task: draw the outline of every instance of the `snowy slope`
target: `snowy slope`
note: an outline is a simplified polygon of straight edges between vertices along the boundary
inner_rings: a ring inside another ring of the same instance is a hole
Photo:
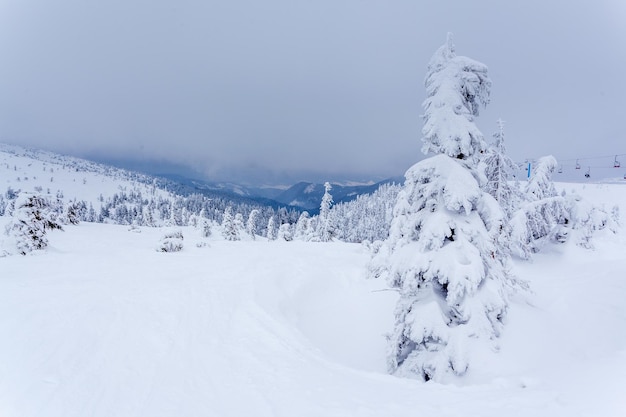
[[[395,293],[384,290],[383,282],[363,280],[368,255],[363,247],[355,244],[253,241],[227,242],[215,238],[199,249],[197,231],[183,228],[185,247],[181,253],[159,253],[154,250],[164,230],[149,227],[136,234],[121,226],[84,223],[50,235],[51,248],[31,256],[0,257],[0,416],[395,416],[418,415],[455,416],[622,416],[626,407],[623,389],[626,384],[626,243],[622,229],[618,236],[604,232],[596,238],[596,250],[588,251],[568,244],[550,247],[531,262],[515,264],[515,273],[531,282],[535,294],[519,298],[511,310],[499,352],[476,365],[463,386],[448,386],[401,379],[385,375],[385,332],[391,329]],[[617,185],[586,186],[581,192],[621,204],[622,213],[626,208],[626,189]]]
[[[35,191],[38,187],[43,195],[61,196],[62,201],[82,200],[92,204],[98,211],[101,198],[105,199],[120,191],[129,192],[134,190],[148,196],[171,197],[171,194],[155,186],[151,177],[129,171],[123,170],[81,159],[39,150],[32,150],[0,143],[0,193],[5,193],[8,188],[29,192]]]
[[[626,279],[626,232],[622,226],[617,236],[604,229],[594,239],[595,250],[586,250],[569,243],[547,247],[530,262],[515,262],[514,273],[530,282],[534,293],[518,296],[509,314],[499,352],[475,363],[461,387],[394,378],[385,373],[385,333],[392,329],[396,292],[386,290],[383,281],[366,280],[367,249],[356,244],[252,241],[225,242],[217,229],[210,240],[201,239],[197,230],[183,227],[185,249],[178,253],[160,253],[155,250],[165,229],[141,228],[141,233],[130,232],[127,226],[83,223],[49,233],[50,248],[24,256],[0,257],[0,416],[280,416],[619,416],[626,415]],[[136,187],[150,194],[152,185],[104,166],[42,154],[32,157],[18,149],[0,148],[0,193],[8,187],[29,191],[37,187],[61,190],[66,200],[75,198],[98,202],[100,197]],[[624,218],[626,211],[626,181],[613,184],[559,184],[559,189],[576,192],[609,210],[617,204]],[[10,218],[0,216],[0,232]]]

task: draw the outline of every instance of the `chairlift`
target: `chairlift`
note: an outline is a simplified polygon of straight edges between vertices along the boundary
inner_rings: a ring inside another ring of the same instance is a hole
[[[563,173],[563,167],[561,166],[559,166],[558,171],[559,174]]]
[[[588,167],[588,169],[586,173],[585,172],[585,177],[588,178],[590,178],[590,167]]]
[[[621,166],[620,160],[619,162],[617,159],[617,154],[615,157],[614,164],[614,168],[620,168]]]
[[[578,158],[576,161],[575,169],[580,170],[578,169],[582,169],[581,168]]]

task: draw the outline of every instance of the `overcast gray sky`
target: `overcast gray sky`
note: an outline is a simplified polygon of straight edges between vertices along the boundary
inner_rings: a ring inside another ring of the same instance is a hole
[[[427,62],[451,30],[458,53],[488,64],[493,83],[491,103],[477,121],[485,136],[490,137],[499,117],[506,121],[507,147],[515,160],[551,154],[563,160],[626,153],[626,2],[622,0],[568,1],[481,1],[265,0],[210,1],[206,0],[0,0],[0,141],[46,148],[71,154],[142,160],[161,160],[190,166],[216,179],[256,180],[321,176],[361,179],[399,175],[421,158],[423,83]],[[592,162],[604,166],[605,159]]]

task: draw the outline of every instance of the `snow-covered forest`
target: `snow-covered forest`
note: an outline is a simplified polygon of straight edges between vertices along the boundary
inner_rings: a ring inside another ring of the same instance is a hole
[[[427,157],[406,170],[404,184],[385,184],[372,193],[335,205],[328,181],[317,213],[193,193],[181,194],[166,180],[48,152],[0,144],[0,388],[0,414],[10,416],[190,416],[194,415],[325,416],[401,416],[415,414],[501,416],[619,416],[626,408],[622,394],[626,372],[626,235],[620,213],[626,210],[626,180],[579,184],[554,183],[558,161],[550,154],[537,160],[527,181],[514,177],[517,166],[507,154],[506,122],[494,122],[494,134],[483,134],[474,122],[490,99],[491,82],[486,65],[457,53],[450,35],[429,61],[425,82],[423,150]]]

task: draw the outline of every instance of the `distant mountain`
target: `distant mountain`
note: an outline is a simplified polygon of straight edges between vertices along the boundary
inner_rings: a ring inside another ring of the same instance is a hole
[[[277,201],[271,197],[283,191],[279,188],[269,188],[251,187],[239,184],[227,182],[210,182],[197,179],[188,178],[181,175],[169,174],[160,176],[168,190],[176,194],[186,196],[192,194],[200,194],[210,197],[215,197],[232,201],[236,203],[255,204],[267,206],[277,209],[281,207],[292,208],[300,211],[304,208]]]
[[[263,187],[247,186],[239,184],[226,182],[210,182],[196,179],[192,179],[179,175],[167,175],[163,177],[171,181],[170,187],[177,184],[176,192],[181,194],[198,193],[219,195],[224,198],[229,198],[237,200],[254,201],[258,203],[278,207],[289,207],[308,211],[312,214],[317,213],[324,191],[323,184],[307,182],[300,182],[288,188],[267,186]],[[350,201],[363,194],[370,194],[379,188],[382,184],[403,182],[403,177],[395,177],[371,184],[344,185],[340,184],[332,184],[331,194],[335,203]]]
[[[305,182],[299,182],[288,189],[280,193],[273,198],[281,203],[293,206],[301,207],[315,213],[319,207],[324,191],[324,185]],[[333,198],[334,204],[338,203],[350,201],[363,194],[369,194],[377,190],[382,184],[393,183],[401,183],[403,178],[397,177],[384,180],[373,184],[363,185],[351,185],[331,184],[332,188],[330,192]]]

